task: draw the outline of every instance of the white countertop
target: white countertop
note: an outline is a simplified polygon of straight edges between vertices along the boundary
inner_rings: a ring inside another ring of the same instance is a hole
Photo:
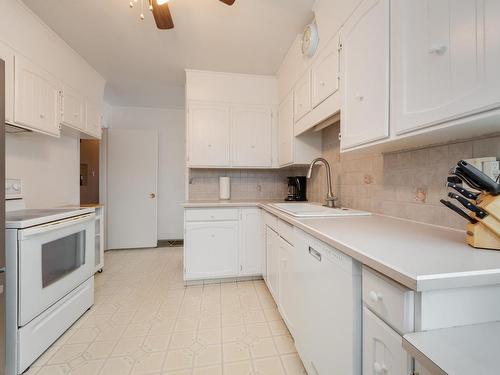
[[[500,373],[498,357],[500,353],[500,322],[449,328],[408,334],[404,336],[403,347],[434,374],[467,375],[490,375]]]
[[[359,217],[316,218],[304,219],[294,218],[268,205],[272,201],[190,201],[185,204],[186,208],[203,207],[239,207],[258,206],[338,249],[357,260],[411,289],[418,291],[486,285],[500,284],[500,251],[474,249],[465,243],[465,233],[462,231],[379,215]]]

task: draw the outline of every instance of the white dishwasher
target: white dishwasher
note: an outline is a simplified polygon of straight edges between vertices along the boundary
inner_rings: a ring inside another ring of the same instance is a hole
[[[361,284],[361,265],[350,257],[297,229],[297,260],[300,265],[297,277],[297,301],[301,301],[297,317],[295,339],[299,353],[309,375],[361,375],[361,369],[362,325]]]

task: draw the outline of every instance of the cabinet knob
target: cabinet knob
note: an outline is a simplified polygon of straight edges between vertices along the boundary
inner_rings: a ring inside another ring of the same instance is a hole
[[[362,101],[364,100],[364,96],[359,93],[356,93],[355,95],[355,99],[359,100],[357,101]]]
[[[45,114],[43,113],[41,113],[40,116],[41,119],[44,119],[45,118]]]
[[[78,113],[74,113],[74,117],[76,118],[80,115]]]
[[[211,148],[213,146],[210,144],[208,144],[208,147]]]
[[[383,295],[374,291],[370,291],[369,294],[369,298],[374,302],[378,302],[382,300],[383,299]]]
[[[387,374],[388,370],[385,364],[381,364],[377,362],[375,362],[373,366],[375,374]]]
[[[447,48],[445,45],[432,45],[429,49],[429,54],[435,54],[440,56],[444,54],[446,52]]]
[[[255,149],[255,145],[251,145],[251,148],[254,149]]]
[[[325,82],[323,81],[321,81],[320,84],[321,87],[324,87],[325,86]]]
[[[149,196],[149,198],[154,199],[156,197],[155,193],[150,193]]]

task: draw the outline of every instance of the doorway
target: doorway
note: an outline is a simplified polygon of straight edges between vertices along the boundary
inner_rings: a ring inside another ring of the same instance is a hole
[[[80,141],[80,204],[84,205],[91,204],[99,204],[99,176],[100,170],[99,166],[100,162],[100,140],[82,139]]]

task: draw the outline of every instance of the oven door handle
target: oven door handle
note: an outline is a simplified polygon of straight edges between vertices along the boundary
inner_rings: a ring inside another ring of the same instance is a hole
[[[25,239],[30,236],[37,235],[52,231],[57,230],[91,221],[95,221],[96,216],[95,213],[92,213],[79,216],[61,220],[49,223],[43,225],[35,226],[31,228],[25,229],[19,231],[19,239]]]

